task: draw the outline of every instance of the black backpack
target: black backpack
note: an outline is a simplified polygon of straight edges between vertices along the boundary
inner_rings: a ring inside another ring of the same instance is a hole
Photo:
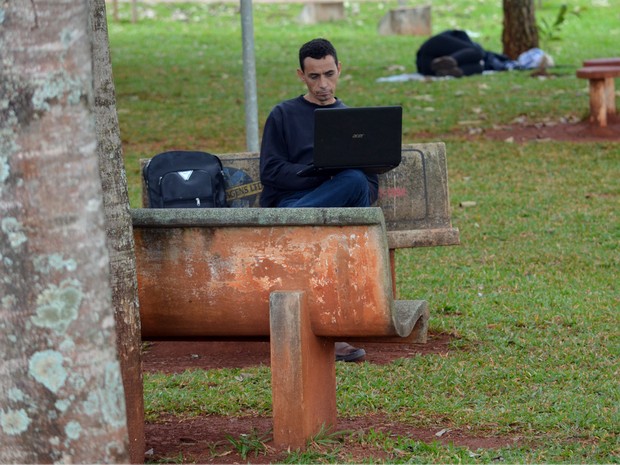
[[[150,208],[203,208],[226,207],[226,188],[223,169],[221,161],[217,156],[206,152],[182,151],[168,151],[155,156],[143,167],[143,174],[146,184]]]

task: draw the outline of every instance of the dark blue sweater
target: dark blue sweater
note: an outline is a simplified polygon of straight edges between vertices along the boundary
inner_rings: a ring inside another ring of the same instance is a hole
[[[314,110],[318,108],[340,108],[346,106],[338,99],[333,105],[321,106],[314,104],[300,96],[296,98],[284,101],[275,106],[266,120],[261,144],[260,159],[260,173],[263,189],[260,199],[261,207],[276,207],[280,200],[292,192],[316,188],[329,177],[300,177],[296,173],[313,162],[314,126]],[[377,198],[378,184],[378,179],[376,175],[368,175],[373,200]]]

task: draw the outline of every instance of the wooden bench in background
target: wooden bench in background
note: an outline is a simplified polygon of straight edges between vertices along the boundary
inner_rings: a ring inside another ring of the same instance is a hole
[[[620,77],[620,58],[600,58],[583,61],[583,67],[576,71],[577,78],[588,79],[589,83],[590,105],[590,121],[601,127],[607,127],[609,117],[616,116],[615,89],[614,79]]]

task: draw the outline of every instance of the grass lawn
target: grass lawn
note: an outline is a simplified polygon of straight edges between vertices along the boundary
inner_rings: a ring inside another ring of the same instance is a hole
[[[350,106],[400,104],[404,110],[404,143],[444,140],[447,145],[453,224],[460,229],[462,246],[401,250],[396,254],[401,299],[427,298],[431,305],[431,331],[455,335],[454,349],[448,356],[428,355],[398,361],[388,366],[338,364],[338,415],[350,418],[378,412],[415,427],[466,428],[474,433],[522,437],[517,445],[492,451],[475,451],[438,445],[427,447],[405,438],[370,433],[350,440],[373,443],[384,450],[392,463],[489,463],[499,459],[508,462],[620,463],[620,144],[540,141],[521,144],[485,140],[483,131],[516,122],[552,124],[583,119],[588,111],[587,83],[574,76],[583,59],[618,55],[620,39],[620,0],[574,1],[567,5],[571,13],[555,34],[560,40],[542,40],[541,44],[555,59],[554,78],[537,80],[524,71],[431,82],[377,83],[378,77],[415,72],[415,52],[425,37],[377,36],[377,21],[398,2],[346,2],[346,20],[309,26],[297,23],[302,4],[254,4],[254,19],[259,117],[261,126],[273,104],[304,92],[295,74],[299,44],[321,35],[335,43],[344,66],[338,94]],[[138,159],[175,147],[222,153],[246,150],[241,48],[241,25],[237,4],[140,4],[140,22],[131,24],[129,5],[121,2],[121,22],[108,22],[118,107],[132,206],[139,206],[140,178]],[[235,370],[216,370],[172,376],[149,375],[145,377],[147,415],[152,421],[168,411],[180,416],[270,414],[269,369],[248,369],[253,381],[240,387]],[[434,32],[449,28],[467,29],[486,49],[501,52],[502,9],[500,1],[458,0],[431,2]],[[291,462],[333,462],[333,453],[310,451],[304,454],[291,453]],[[536,16],[552,22],[562,2],[543,0]],[[188,389],[192,384],[206,382],[217,389]],[[475,207],[459,208],[462,201],[475,201]],[[336,456],[339,462],[348,461],[345,449]]]

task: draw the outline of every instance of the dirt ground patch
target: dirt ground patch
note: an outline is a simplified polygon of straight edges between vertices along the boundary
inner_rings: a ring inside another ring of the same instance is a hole
[[[252,453],[244,460],[228,440],[228,436],[237,439],[243,434],[269,435],[272,424],[271,417],[231,417],[209,416],[188,420],[180,420],[174,417],[166,418],[155,424],[146,424],[147,460],[152,461],[166,457],[174,459],[182,455],[184,462],[207,463],[252,463],[261,464],[281,462],[288,454],[287,450],[276,450],[270,441],[265,442],[266,450],[257,454]],[[372,458],[378,460],[389,460],[388,454],[383,450],[355,442],[350,435],[360,432],[366,432],[371,428],[375,431],[429,443],[436,441],[466,447],[473,452],[483,449],[495,449],[520,442],[520,437],[483,437],[474,435],[470,432],[456,429],[423,429],[387,420],[381,413],[353,419],[339,418],[335,431],[347,432],[343,436],[343,459],[347,457],[362,462]]]
[[[608,126],[603,128],[593,124],[588,121],[568,122],[563,121],[534,124],[514,124],[484,131],[478,134],[474,131],[471,136],[518,143],[537,141],[555,141],[592,143],[593,142],[620,142],[620,116],[613,115],[608,117]]]
[[[241,368],[255,366],[270,366],[270,351],[268,342],[245,342],[229,341],[187,342],[153,342],[143,356],[143,365],[144,371],[151,372],[178,373],[193,369]],[[365,349],[367,353],[365,361],[377,364],[387,364],[399,358],[406,358],[416,354],[445,353],[449,352],[449,344],[452,339],[449,335],[429,335],[427,343],[411,345],[397,344],[365,343],[356,345]]]

